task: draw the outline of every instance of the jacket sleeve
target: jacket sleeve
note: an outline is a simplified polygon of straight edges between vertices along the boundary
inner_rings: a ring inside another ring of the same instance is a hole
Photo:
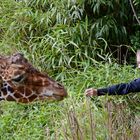
[[[129,83],[123,83],[115,85],[110,86],[106,88],[103,88],[97,89],[97,92],[98,96],[105,95],[105,94],[112,95],[122,95],[127,94],[133,92],[140,92],[140,78],[138,79],[136,79],[132,81]]]

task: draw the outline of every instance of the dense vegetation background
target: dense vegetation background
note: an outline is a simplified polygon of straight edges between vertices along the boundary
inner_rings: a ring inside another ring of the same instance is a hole
[[[140,0],[51,0],[20,0],[16,1],[12,0],[0,0],[0,48],[1,54],[10,54],[18,51],[24,53],[27,58],[39,69],[48,73],[57,80],[62,82],[68,90],[69,94],[69,98],[59,103],[35,103],[28,105],[24,105],[15,103],[3,102],[0,104],[1,108],[0,123],[0,136],[2,140],[13,139],[25,139],[40,140],[45,139],[72,140],[82,140],[95,139],[99,140],[110,139],[129,139],[138,140],[140,136],[139,131],[140,133],[140,100],[138,94],[131,94],[127,96],[103,97],[96,97],[91,100],[85,98],[83,93],[86,87],[101,87],[122,82],[127,82],[140,76],[139,70],[133,68],[130,64],[135,63],[135,52],[140,46]]]

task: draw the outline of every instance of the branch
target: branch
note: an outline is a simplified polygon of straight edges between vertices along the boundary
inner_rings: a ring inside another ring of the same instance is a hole
[[[139,20],[135,10],[134,7],[132,0],[129,0],[130,2],[131,7],[135,17],[139,25],[140,25],[140,20]]]

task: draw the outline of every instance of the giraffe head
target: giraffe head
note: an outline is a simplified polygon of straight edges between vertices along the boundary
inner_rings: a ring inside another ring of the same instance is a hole
[[[67,93],[63,86],[54,80],[50,78],[47,74],[44,74],[39,71],[31,65],[28,61],[23,55],[23,54],[18,53],[11,56],[7,57],[0,56],[0,100],[14,101],[19,102],[26,103],[31,102],[35,100],[54,100],[58,101],[64,99],[64,97],[67,97]]]

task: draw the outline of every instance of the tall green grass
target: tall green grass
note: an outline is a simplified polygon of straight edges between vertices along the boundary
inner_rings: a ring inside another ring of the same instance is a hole
[[[22,104],[18,104],[13,102],[1,102],[0,106],[0,113],[1,111],[0,120],[0,136],[2,140],[10,140],[14,139],[19,140],[24,140],[29,139],[36,140],[40,139],[41,140],[45,139],[52,140],[95,140],[114,139],[112,140],[128,139],[139,140],[139,131],[140,127],[139,125],[140,117],[139,110],[140,112],[139,103],[140,103],[139,94],[132,94],[125,96],[113,96],[95,97],[91,99],[85,97],[84,90],[88,87],[101,87],[122,82],[127,82],[135,78],[139,77],[140,73],[138,69],[134,69],[130,66],[120,66],[116,64],[100,64],[96,67],[88,67],[85,71],[73,70],[65,71],[65,74],[63,73],[66,77],[61,79],[61,81],[66,87],[69,93],[69,97],[63,101],[50,103],[44,102],[37,102],[26,105]]]

